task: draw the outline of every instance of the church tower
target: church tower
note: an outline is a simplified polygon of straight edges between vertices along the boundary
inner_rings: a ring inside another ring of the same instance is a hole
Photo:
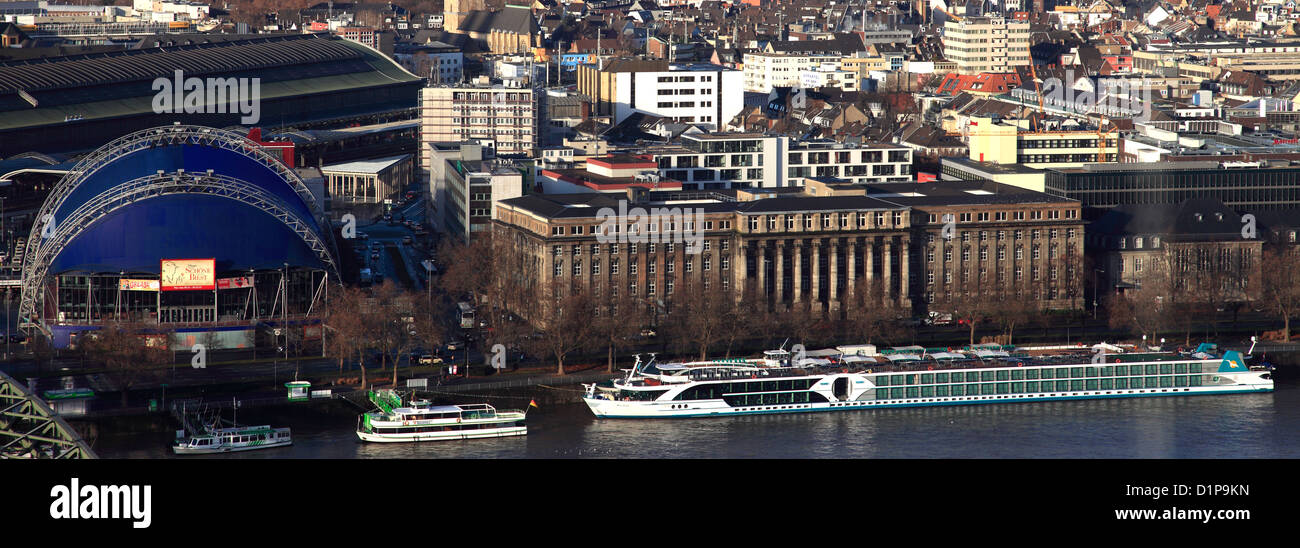
[[[485,0],[443,0],[444,6],[444,31],[452,33],[463,33],[459,30],[462,22],[466,20],[472,11],[486,11]]]

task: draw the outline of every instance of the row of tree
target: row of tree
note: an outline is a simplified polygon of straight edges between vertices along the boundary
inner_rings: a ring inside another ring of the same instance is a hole
[[[1126,329],[1135,336],[1144,335],[1153,340],[1164,334],[1182,335],[1185,344],[1190,346],[1192,330],[1207,320],[1216,334],[1219,320],[1230,313],[1235,318],[1244,308],[1271,314],[1283,323],[1282,338],[1290,340],[1290,320],[1300,312],[1300,248],[1293,246],[1267,246],[1258,264],[1242,264],[1240,260],[1222,264],[1217,262],[1221,248],[1206,245],[1183,247],[1181,259],[1175,250],[1160,254],[1143,267],[1138,286],[1107,298],[1108,319],[1111,328]]]
[[[353,361],[360,366],[362,387],[367,386],[367,364],[376,365],[383,371],[392,363],[392,381],[395,386],[398,380],[398,367],[402,356],[417,348],[431,349],[444,342],[447,331],[441,300],[430,298],[430,294],[405,291],[387,280],[383,284],[369,288],[345,288],[330,295],[325,322],[325,351],[338,361],[340,373],[348,362]]]

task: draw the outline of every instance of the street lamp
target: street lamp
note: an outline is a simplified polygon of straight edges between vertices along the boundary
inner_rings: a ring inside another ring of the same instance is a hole
[[[1097,273],[1105,273],[1105,271],[1101,269],[1094,268],[1094,313],[1094,320],[1098,319],[1097,318],[1097,312],[1099,296],[1099,287],[1097,277]]]

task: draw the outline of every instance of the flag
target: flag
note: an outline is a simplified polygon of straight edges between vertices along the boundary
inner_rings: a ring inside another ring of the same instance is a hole
[[[533,400],[530,400],[529,406],[534,408],[538,408],[540,407],[536,404],[535,399],[531,399]]]

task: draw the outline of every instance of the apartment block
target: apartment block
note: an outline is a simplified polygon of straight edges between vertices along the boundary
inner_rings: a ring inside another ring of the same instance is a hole
[[[825,64],[838,65],[844,56],[833,53],[798,53],[758,52],[744,54],[743,86],[746,92],[768,93],[775,87],[802,87],[803,73],[816,71]]]
[[[803,186],[805,179],[812,177],[837,177],[853,183],[907,181],[911,179],[912,150],[904,146],[873,143],[849,144],[830,141],[798,141],[788,137],[753,133],[684,134],[679,145],[648,148],[643,155],[657,163],[661,177],[681,182],[684,189],[771,188]]]
[[[496,156],[533,157],[538,144],[539,132],[538,103],[540,92],[524,86],[518,79],[492,83],[481,77],[472,84],[437,85],[423,88],[421,98],[422,133],[421,137],[422,149],[427,151],[429,143],[452,142],[473,142],[492,150]]]
[[[1013,21],[996,17],[969,17],[959,21],[949,20],[944,23],[944,57],[956,63],[959,74],[978,74],[984,72],[1006,72],[1012,67],[1029,65],[1031,61],[1029,47],[1029,23]]]
[[[719,128],[743,109],[742,72],[713,64],[674,64],[660,60],[640,60],[616,59],[606,62],[602,68],[595,65],[582,65],[579,69],[579,91],[592,99],[594,116],[612,116],[612,123],[616,124],[638,112],[713,129]]]

